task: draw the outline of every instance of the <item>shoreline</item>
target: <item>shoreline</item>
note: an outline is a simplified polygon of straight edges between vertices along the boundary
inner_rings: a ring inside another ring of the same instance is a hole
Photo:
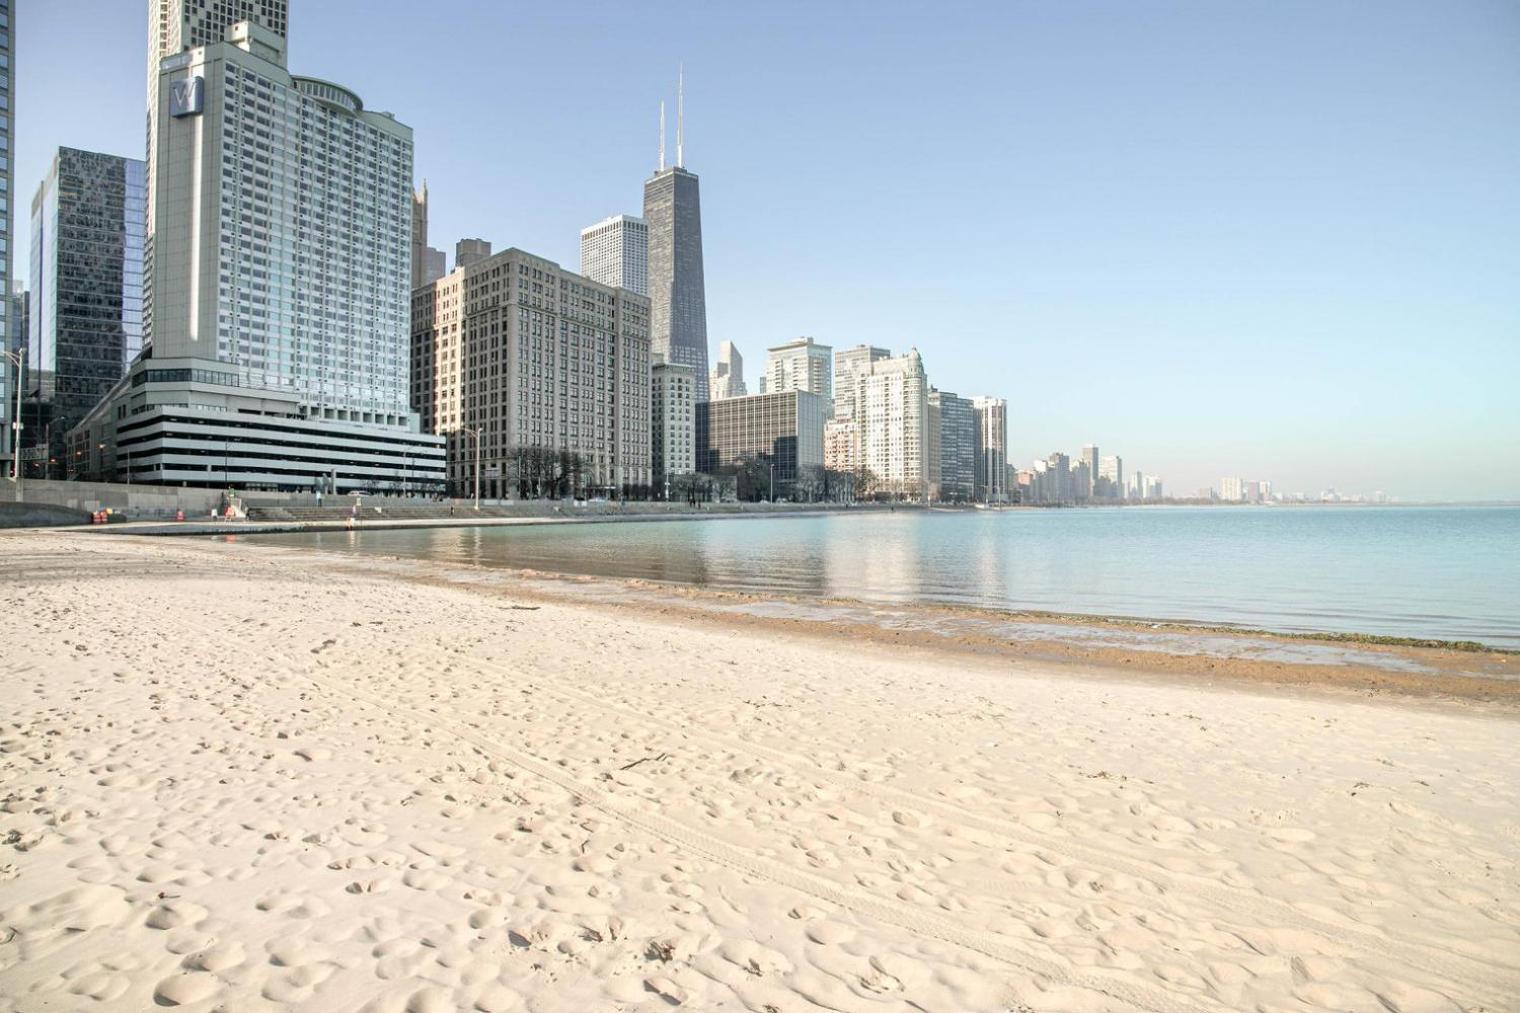
[[[367,1010],[657,1009],[1059,1011],[1502,1007],[1520,991],[1520,785],[1516,709],[1507,702],[1202,679],[926,641],[886,627],[872,638],[836,617],[808,636],[794,620],[719,611],[734,599],[683,599],[659,589],[251,545],[29,532],[1,536],[0,689],[11,702],[0,737],[0,1004],[10,1008],[286,1007]]]

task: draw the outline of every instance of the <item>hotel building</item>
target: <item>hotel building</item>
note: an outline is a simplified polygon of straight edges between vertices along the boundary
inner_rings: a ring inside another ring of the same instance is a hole
[[[748,461],[761,461],[773,466],[777,492],[796,481],[800,469],[823,466],[823,425],[825,400],[820,396],[806,391],[796,391],[762,394],[699,403],[696,408],[696,430],[699,470],[707,474],[718,474],[726,467]]]
[[[641,295],[648,295],[648,267],[649,227],[642,218],[619,214],[581,230],[580,274],[601,284],[623,288]]]
[[[65,476],[65,437],[114,387],[143,348],[142,304],[145,227],[145,162],[70,148],[60,148],[31,203],[31,293],[28,330],[27,428],[22,444],[39,463],[31,473],[59,479]]]
[[[651,444],[649,299],[635,293],[591,281],[521,250],[510,249],[456,269],[439,281],[416,290],[412,295],[411,397],[426,430],[447,438],[449,487],[457,491],[472,490],[478,438],[483,495],[496,499],[516,491],[522,452],[532,449],[580,455],[582,471],[569,479],[578,491],[610,495],[651,484]]]
[[[289,74],[281,31],[244,21],[227,29],[227,40],[170,55],[158,65],[149,167],[150,273],[145,301],[151,346],[70,438],[69,464],[80,477],[129,477],[133,481],[262,489],[344,491],[442,488],[443,439],[423,434],[409,406],[407,297],[411,268],[412,131],[389,114],[367,110],[357,95],[333,83]],[[254,4],[283,26],[284,4]]]

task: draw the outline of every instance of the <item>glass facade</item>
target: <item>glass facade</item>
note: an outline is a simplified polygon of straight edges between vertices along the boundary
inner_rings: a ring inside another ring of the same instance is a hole
[[[81,421],[127,372],[127,368],[142,349],[143,252],[146,196],[145,165],[142,161],[62,147],[33,200],[31,224],[31,319],[29,323],[28,398],[35,399],[36,415],[23,439],[23,446],[47,446],[49,459],[61,458],[66,430]]]
[[[742,461],[762,460],[775,465],[775,479],[778,484],[794,482],[800,468],[823,465],[823,432],[826,402],[821,396],[803,391],[755,395],[697,404],[696,427],[698,470],[707,474],[718,474],[722,469]]]

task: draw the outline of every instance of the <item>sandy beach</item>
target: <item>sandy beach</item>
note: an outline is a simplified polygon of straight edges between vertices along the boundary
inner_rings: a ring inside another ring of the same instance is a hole
[[[1520,1008],[1520,716],[1513,691],[1367,687],[1262,671],[1221,679],[1142,656],[1023,656],[920,637],[873,636],[577,592],[577,585],[374,563],[257,545],[84,533],[7,532],[0,544],[0,1010],[537,1010],[961,1011],[1232,1010],[1494,1011]]]

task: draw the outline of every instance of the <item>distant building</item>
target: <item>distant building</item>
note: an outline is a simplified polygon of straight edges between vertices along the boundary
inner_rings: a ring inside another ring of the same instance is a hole
[[[1108,500],[1123,500],[1124,488],[1123,458],[1117,455],[1103,457],[1100,464],[1097,483],[1095,485],[1095,494],[1100,498]]]
[[[871,362],[865,372],[853,371],[852,380],[855,385],[862,465],[874,480],[876,493],[923,500],[928,495],[928,383],[921,357],[915,349],[901,356]]]
[[[927,457],[930,500],[940,502],[969,502],[975,496],[976,453],[976,415],[971,401],[951,393],[939,391],[931,387],[928,394]]]
[[[696,404],[696,424],[698,469],[705,474],[718,474],[725,468],[745,462],[759,461],[773,467],[778,496],[795,482],[801,469],[823,466],[823,424],[825,400],[807,391],[795,390],[781,393],[759,394]]]
[[[709,394],[711,400],[720,400],[731,397],[743,397],[748,393],[744,379],[744,368],[743,357],[732,342],[725,341],[720,344],[717,363],[710,375]]]
[[[779,393],[791,390],[804,390],[821,396],[826,406],[832,403],[833,390],[830,346],[818,344],[810,337],[803,337],[768,349],[766,368],[761,381],[761,393]]]
[[[151,345],[101,403],[67,436],[71,477],[266,490],[438,489],[443,476],[443,441],[420,432],[408,402],[407,293],[411,271],[412,131],[389,114],[366,110],[358,95],[328,81],[289,74],[283,33],[245,20],[226,29],[226,38],[149,63],[157,72],[150,164],[150,269],[144,304]],[[218,3],[215,14],[254,6],[283,27],[284,3]],[[188,4],[164,4],[182,11],[185,27],[204,23]]]
[[[1146,475],[1142,488],[1142,499],[1149,501],[1157,501],[1164,498],[1164,489],[1161,477],[1157,476]]]
[[[583,276],[602,284],[623,288],[641,295],[648,295],[648,260],[649,230],[646,221],[635,216],[619,215],[607,218],[580,231],[581,255],[580,271]]]
[[[435,281],[446,273],[446,255],[428,245],[428,189],[425,181],[422,189],[413,193],[412,206],[412,266],[411,285],[413,289]]]
[[[36,449],[37,460],[57,462],[33,473],[64,478],[65,436],[111,391],[143,348],[142,298],[146,192],[144,161],[70,148],[59,148],[32,201],[31,234],[32,298],[30,305],[27,400],[30,417],[22,446]]]
[[[1226,502],[1245,502],[1245,483],[1240,477],[1225,477],[1221,479],[1219,494],[1220,500]]]
[[[651,484],[649,301],[638,294],[593,282],[522,250],[510,249],[457,268],[440,281],[415,291],[412,298],[412,397],[427,430],[447,437],[449,486],[461,493],[473,487],[476,432],[479,428],[483,496],[510,496],[523,472],[523,451],[579,454],[583,470],[570,478],[576,491],[613,495]]]
[[[1100,476],[1100,463],[1098,447],[1094,445],[1084,445],[1079,459],[1085,467],[1086,474],[1084,487],[1079,490],[1082,499],[1091,499],[1096,497],[1098,480]]]
[[[651,419],[652,439],[651,482],[656,491],[667,498],[671,497],[670,478],[696,472],[696,388],[691,367],[665,362],[655,362],[652,367],[651,388]]]
[[[835,352],[832,383],[834,392],[833,414],[826,428],[826,464],[829,469],[853,473],[864,467],[861,392],[856,378],[869,372],[872,363],[890,358],[891,354],[887,349],[871,346],[861,345]]]
[[[455,253],[455,269],[472,266],[483,261],[492,255],[492,243],[481,239],[460,239],[456,244]]]
[[[976,422],[976,500],[986,503],[1006,502],[1009,498],[1006,484],[1007,444],[1007,403],[1005,399],[990,397],[973,397],[972,401]]]
[[[1089,492],[1092,482],[1090,475],[1088,460],[1084,456],[1070,461],[1070,483],[1071,497],[1074,502],[1084,502],[1090,498]]]
[[[690,366],[694,372],[700,401],[709,400],[709,374],[699,177],[684,168],[684,79],[678,90],[676,159],[673,168],[665,165],[664,113],[662,104],[659,160],[656,172],[644,183],[643,218],[648,228],[648,283],[651,302],[651,351],[663,355],[666,361]]]

